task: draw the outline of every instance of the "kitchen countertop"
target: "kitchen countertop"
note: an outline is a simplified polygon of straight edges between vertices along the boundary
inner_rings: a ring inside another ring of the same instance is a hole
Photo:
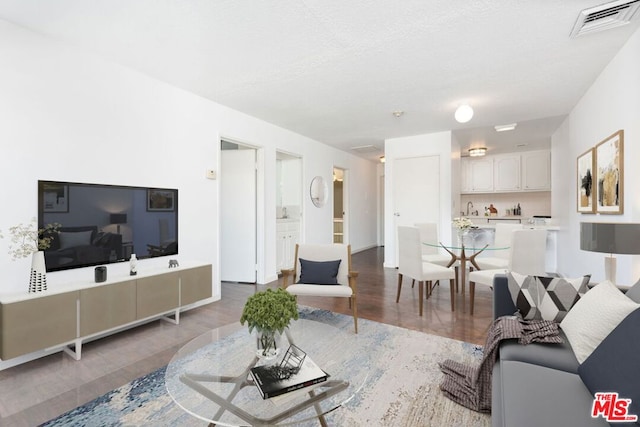
[[[464,216],[473,221],[475,226],[482,229],[495,229],[496,222],[492,221],[520,221],[525,229],[544,229],[552,231],[556,231],[560,229],[559,226],[551,224],[532,224],[528,222],[532,219],[530,217],[518,216],[476,216]]]

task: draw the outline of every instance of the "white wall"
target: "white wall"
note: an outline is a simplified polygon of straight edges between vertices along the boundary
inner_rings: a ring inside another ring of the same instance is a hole
[[[351,243],[354,251],[376,245],[376,164],[251,117],[128,69],[0,20],[0,137],[2,152],[0,175],[5,184],[0,228],[6,236],[0,244],[0,270],[2,274],[2,294],[27,291],[30,260],[11,261],[7,253],[7,228],[37,215],[37,179],[174,188],[179,190],[180,253],[178,259],[210,262],[214,267],[214,298],[220,298],[219,267],[219,224],[218,181],[205,179],[205,169],[219,169],[219,144],[221,137],[259,147],[258,162],[263,172],[258,180],[259,283],[275,279],[276,150],[303,156],[303,184],[306,188],[314,175],[322,175],[330,183],[334,163],[351,171],[349,186],[352,218]],[[313,206],[308,198],[303,199],[303,239],[309,242],[330,242],[332,237],[332,205],[320,209]],[[70,280],[93,281],[93,267],[48,274],[49,288]],[[166,259],[140,261],[139,269],[166,265]],[[111,274],[123,266],[112,266],[108,267]]]
[[[591,273],[594,281],[601,281],[604,277],[604,254],[579,250],[579,232],[580,222],[640,222],[640,198],[637,194],[640,187],[640,169],[635,165],[640,157],[640,43],[640,30],[638,30],[618,53],[586,92],[552,139],[552,214],[561,227],[558,237],[558,271],[573,276]],[[576,202],[577,194],[576,173],[576,157],[620,129],[624,129],[624,215],[598,215],[577,213]],[[640,256],[618,255],[617,281],[622,284],[633,284],[640,276]]]
[[[395,159],[425,156],[440,156],[440,198],[439,205],[441,222],[440,231],[440,237],[445,242],[449,242],[451,238],[451,225],[452,213],[457,212],[458,208],[456,202],[459,198],[459,190],[454,194],[454,185],[453,172],[456,167],[459,175],[459,157],[453,153],[459,153],[459,146],[452,136],[451,131],[385,140],[385,222],[384,226],[385,240],[385,267],[396,267],[395,252],[395,222],[393,200],[393,164]],[[456,185],[459,189],[459,180]]]

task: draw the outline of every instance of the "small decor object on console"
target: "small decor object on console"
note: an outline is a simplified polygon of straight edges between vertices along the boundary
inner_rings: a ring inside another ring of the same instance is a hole
[[[255,329],[258,334],[257,344],[258,348],[256,354],[260,357],[268,360],[273,359],[277,356],[279,351],[276,341],[276,332],[282,334],[284,329],[288,327],[291,319],[297,320],[299,317],[296,300],[295,296],[280,288],[276,289],[278,290],[268,289],[265,291],[259,292],[249,297],[244,307],[240,322],[243,326],[245,322],[247,322],[250,334]]]
[[[168,267],[171,268],[175,268],[179,267],[179,264],[177,260],[173,259],[172,259],[168,261],[170,262],[169,263]]]
[[[137,259],[135,254],[131,254],[130,261],[130,275],[132,276],[137,275]]]
[[[105,282],[107,278],[107,270],[106,266],[99,266],[95,268],[94,277],[95,275],[95,282],[98,283]]]
[[[57,223],[48,224],[41,228],[38,228],[36,219],[32,218],[30,224],[19,224],[9,229],[12,236],[12,245],[9,246],[9,253],[14,261],[15,260],[32,256],[32,260],[29,289],[29,293],[43,291],[47,290],[45,258],[44,257],[44,250],[50,247],[54,235],[61,226]]]

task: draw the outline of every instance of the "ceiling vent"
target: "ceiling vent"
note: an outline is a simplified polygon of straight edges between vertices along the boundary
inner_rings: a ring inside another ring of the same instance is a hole
[[[572,38],[591,33],[602,31],[627,24],[637,15],[637,12],[640,7],[640,0],[618,0],[594,7],[581,11],[570,35]]]
[[[381,150],[377,147],[373,145],[363,145],[361,146],[351,147],[351,151],[352,150],[359,153],[368,153],[377,152]]]

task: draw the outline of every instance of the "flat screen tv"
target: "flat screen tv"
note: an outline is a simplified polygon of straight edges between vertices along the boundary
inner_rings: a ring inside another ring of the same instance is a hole
[[[133,253],[140,259],[178,254],[178,189],[151,188],[50,181],[38,181],[38,222],[40,229],[48,224],[59,224],[57,230],[51,234],[52,240],[49,248],[44,250],[47,272],[127,261]]]

